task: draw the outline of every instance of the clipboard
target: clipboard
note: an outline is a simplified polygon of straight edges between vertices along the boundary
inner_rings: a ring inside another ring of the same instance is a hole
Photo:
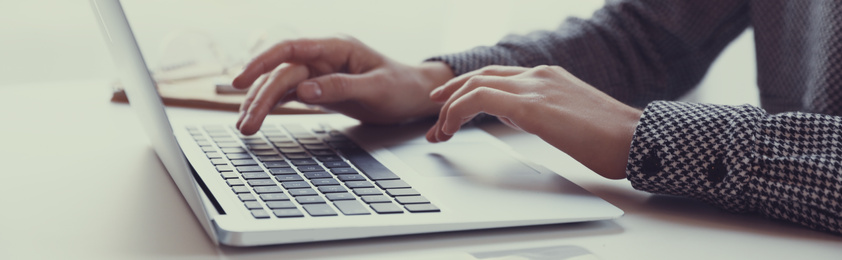
[[[240,105],[245,99],[246,95],[242,93],[218,93],[216,85],[223,81],[216,77],[208,77],[206,78],[196,78],[188,80],[183,80],[166,83],[161,82],[157,83],[158,92],[165,106],[181,107],[203,109],[226,111],[239,112]],[[298,102],[292,101],[276,107],[269,114],[321,114],[327,112],[317,107],[308,105]],[[111,102],[124,103],[128,103],[128,99],[121,83],[115,81],[112,85],[113,93],[112,92]]]

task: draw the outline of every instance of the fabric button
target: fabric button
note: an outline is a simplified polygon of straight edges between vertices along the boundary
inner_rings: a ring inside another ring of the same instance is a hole
[[[657,149],[650,149],[649,153],[644,156],[641,167],[641,173],[648,176],[655,175],[659,173],[662,169],[662,165],[660,159],[657,154]]]
[[[728,174],[728,170],[723,161],[721,157],[717,157],[712,164],[709,165],[706,170],[708,172],[707,176],[707,180],[711,182],[717,183],[722,182],[727,174]]]

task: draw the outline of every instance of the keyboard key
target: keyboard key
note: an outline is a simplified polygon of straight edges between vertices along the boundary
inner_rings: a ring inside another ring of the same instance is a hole
[[[374,203],[391,202],[391,200],[388,196],[382,195],[374,195],[372,196],[363,196],[361,197],[364,202],[369,203],[369,204]]]
[[[275,216],[279,218],[298,217],[303,217],[303,215],[298,209],[294,209],[290,208],[292,209],[276,209],[272,211]]]
[[[383,189],[402,188],[411,188],[405,181],[401,180],[381,180],[375,182],[379,187]]]
[[[201,147],[201,149],[203,152],[214,152],[217,150],[214,147],[210,146],[205,146]]]
[[[321,144],[309,144],[303,145],[305,149],[312,150],[328,150],[328,152],[330,148],[328,145],[319,143]]]
[[[338,215],[329,205],[325,204],[312,204],[308,205],[303,205],[303,207],[307,213],[314,217],[319,216],[336,216]]]
[[[257,156],[278,156],[278,154],[276,151],[272,150],[252,150],[252,153]]]
[[[313,137],[314,138],[299,139],[298,142],[303,145],[319,145],[324,144],[322,141],[317,138]]]
[[[277,181],[282,182],[301,181],[303,181],[303,179],[301,176],[297,175],[278,175],[275,177]]]
[[[221,151],[226,154],[242,153],[246,153],[248,152],[244,149],[240,147],[233,147],[231,148],[222,148]]]
[[[420,193],[414,189],[409,188],[411,189],[388,189],[386,190],[387,194],[393,197],[400,196],[409,196],[420,195]]]
[[[403,204],[418,204],[429,203],[431,202],[424,197],[422,196],[401,196],[395,198],[398,203]]]
[[[217,152],[207,152],[206,155],[208,158],[213,159],[222,158],[221,154]]]
[[[251,159],[242,159],[238,160],[232,160],[231,163],[235,166],[243,166],[254,165],[258,165],[258,164],[255,160]]]
[[[221,165],[228,165],[227,160],[223,159],[219,158],[221,159],[211,159],[211,163],[216,166]]]
[[[226,154],[226,157],[231,160],[244,159],[249,159],[253,158],[248,154],[244,153],[233,153],[231,154]]]
[[[261,219],[269,218],[269,216],[267,212],[265,210],[261,209],[252,209],[254,210],[250,210],[252,215],[256,218]]]
[[[284,161],[268,161],[263,164],[268,168],[289,168],[290,166],[289,164]]]
[[[335,179],[331,179],[333,178],[329,179],[316,179],[311,181],[311,183],[315,186],[337,185],[341,184]]]
[[[283,209],[296,208],[296,206],[293,202],[289,201],[267,201],[266,204],[270,209]]]
[[[218,172],[229,172],[233,171],[233,168],[231,166],[225,165],[220,165],[215,167]]]
[[[293,139],[285,135],[274,135],[272,136],[268,136],[267,139],[273,142],[291,142]]]
[[[269,172],[273,174],[274,175],[283,175],[292,174],[296,174],[298,173],[294,170],[296,169],[288,168],[269,168]]]
[[[367,215],[371,214],[361,203],[355,200],[345,200],[341,201],[337,201],[333,204],[345,215]]]
[[[245,172],[243,173],[242,174],[243,178],[248,180],[251,179],[266,179],[270,178],[270,176],[264,172]]]
[[[259,193],[257,194],[270,193],[282,193],[283,191],[279,186],[275,185],[276,186],[260,186],[254,187],[255,192]]]
[[[326,172],[305,172],[304,175],[306,178],[311,179],[332,178],[332,175]]]
[[[277,141],[273,142],[273,146],[274,145],[278,148],[299,148],[300,146],[296,143],[287,138],[288,139],[282,139],[288,141]]]
[[[342,193],[334,193],[326,194],[326,196],[329,200],[333,201],[346,200],[356,200],[356,197],[349,193],[346,192]]]
[[[244,203],[248,210],[249,209],[261,209],[263,208],[261,204],[259,202],[255,201],[246,201]]]
[[[342,161],[343,160],[339,157],[335,155],[320,155],[315,157],[322,162],[338,161]]]
[[[325,203],[325,200],[319,196],[298,196],[300,197],[295,197],[296,201],[300,204],[310,204]]]
[[[435,206],[431,204],[427,203],[428,204],[407,204],[403,206],[409,211],[414,213],[421,212],[440,212],[440,209]]]
[[[250,180],[247,180],[247,183],[251,186],[275,186],[276,184],[275,182],[270,179],[254,179]]]
[[[351,168],[331,168],[330,171],[337,175],[346,174],[358,174],[358,173],[355,169]]]
[[[339,180],[347,182],[348,181],[363,181],[367,180],[366,178],[361,175],[357,174],[348,174],[346,175],[338,175],[337,177]]]
[[[262,156],[257,156],[259,161],[264,162],[284,162],[285,164],[283,157],[282,157],[278,155],[264,155]]]
[[[267,201],[281,201],[290,200],[290,199],[286,194],[280,193],[267,193],[263,194],[259,194],[259,196],[262,200]]]
[[[244,186],[233,186],[232,188],[235,193],[250,193],[250,189]]]
[[[293,189],[308,188],[312,187],[305,181],[295,181],[293,182],[286,182],[282,183],[282,186],[287,189]]]
[[[221,148],[238,148],[242,146],[239,143],[235,142],[220,142],[219,140],[215,139],[213,139],[217,141],[217,146],[219,146]]]
[[[229,186],[241,186],[245,184],[239,179],[228,179],[226,181]]]
[[[388,214],[403,213],[403,210],[398,206],[392,203],[372,203],[374,204],[369,204],[372,209],[376,212],[380,214]]]
[[[327,194],[328,193],[336,193],[347,192],[347,191],[344,187],[337,185],[333,185],[331,186],[319,186],[318,189],[321,193]]]
[[[343,161],[331,161],[327,162],[324,162],[324,166],[330,168],[349,168],[350,166],[346,163]]]
[[[238,194],[239,199],[242,201],[255,201],[256,199],[253,194],[249,193],[246,193],[242,194]]]
[[[298,148],[298,147],[296,148],[279,148],[280,152],[285,154],[296,153],[303,153],[306,151],[302,148]]]
[[[239,178],[239,174],[234,172],[222,172],[221,175],[224,179],[234,179]]]
[[[207,147],[212,146],[212,143],[208,141],[197,140],[197,144],[202,147]]]
[[[372,188],[375,186],[368,181],[348,181],[344,183],[346,184],[346,186],[353,189],[358,188]]]
[[[314,160],[310,159],[295,159],[289,161],[294,165],[298,166],[303,165],[315,165],[317,164]]]
[[[310,153],[315,156],[319,157],[336,156],[336,155],[337,154],[330,150],[310,150]]]
[[[375,188],[356,188],[358,189],[353,189],[354,193],[359,196],[376,195],[382,195],[382,192],[379,190]]]
[[[303,196],[317,195],[318,193],[314,190],[310,188],[306,188],[302,189],[292,189],[288,190],[288,193],[294,197]]]
[[[399,177],[392,172],[364,150],[357,148],[352,148],[350,149],[342,149],[341,151],[349,161],[362,171],[362,173],[372,180],[386,180],[399,179]]]
[[[258,144],[254,145],[249,145],[248,148],[253,151],[268,150],[275,150],[272,148],[274,147],[267,144]]]
[[[285,154],[285,156],[291,160],[298,159],[307,159],[311,158],[311,156],[305,153],[291,153],[289,154]]]
[[[304,165],[300,166],[297,166],[297,169],[302,172],[316,172],[325,171],[323,170],[325,169],[318,165]]]

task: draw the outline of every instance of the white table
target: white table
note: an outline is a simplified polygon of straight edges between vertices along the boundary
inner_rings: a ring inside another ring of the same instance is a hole
[[[632,189],[626,180],[612,181],[601,178],[534,136],[517,132],[499,124],[483,125],[484,129],[511,145],[519,152],[557,172],[626,211],[626,215],[617,220],[575,224],[407,236],[254,248],[215,247],[206,236],[152,150],[128,105],[108,103],[107,80],[46,83],[0,88],[0,109],[4,123],[0,141],[2,145],[3,185],[0,201],[4,211],[0,218],[0,259],[86,259],[115,258],[129,259],[166,258],[211,259],[219,258],[248,259],[378,258],[389,259],[491,249],[564,245],[580,246],[605,259],[838,259],[842,252],[842,238],[755,216],[731,214],[693,200],[652,195]],[[175,114],[185,116],[218,113],[185,109],[174,109]]]

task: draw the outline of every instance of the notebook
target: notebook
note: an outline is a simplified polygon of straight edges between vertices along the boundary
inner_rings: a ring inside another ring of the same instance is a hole
[[[90,0],[116,63],[132,107],[141,121],[154,149],[194,214],[214,243],[235,246],[256,246],[425,233],[604,220],[622,216],[622,211],[544,167],[530,162],[484,131],[470,127],[461,131],[451,140],[442,144],[430,144],[424,140],[424,131],[431,123],[426,122],[390,127],[361,126],[357,121],[335,114],[270,116],[257,135],[241,136],[233,127],[234,118],[227,116],[186,121],[171,121],[168,117],[119,1],[115,0]]]

